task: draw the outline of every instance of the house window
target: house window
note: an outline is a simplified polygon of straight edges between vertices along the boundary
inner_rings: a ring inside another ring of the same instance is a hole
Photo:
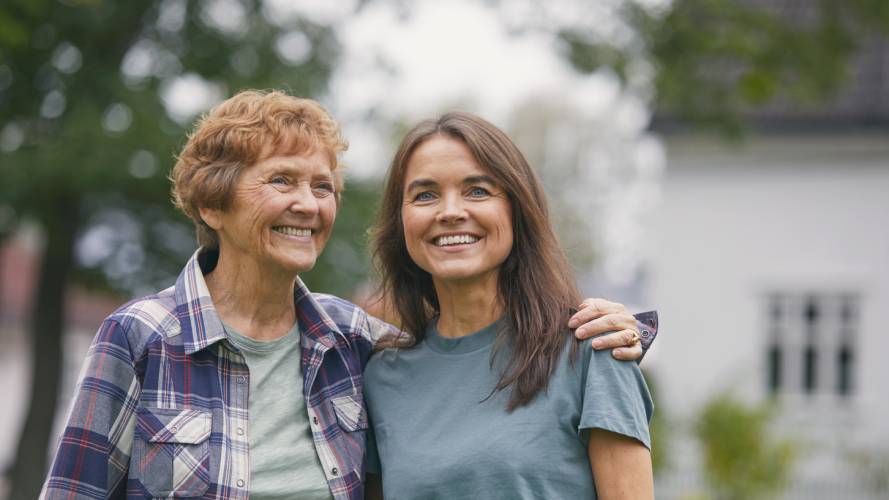
[[[845,396],[853,393],[856,356],[855,348],[859,325],[859,296],[854,293],[805,292],[801,293],[775,292],[766,296],[766,319],[769,338],[766,349],[767,379],[768,390],[773,394],[784,393],[821,394],[832,393]]]

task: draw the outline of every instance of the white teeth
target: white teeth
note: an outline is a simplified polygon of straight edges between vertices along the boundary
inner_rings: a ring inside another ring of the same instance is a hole
[[[292,236],[311,236],[312,230],[305,228],[299,228],[288,226],[278,226],[273,228],[273,230],[280,233]]]
[[[475,243],[479,238],[468,234],[459,235],[447,236],[440,237],[435,240],[435,246],[444,246]]]

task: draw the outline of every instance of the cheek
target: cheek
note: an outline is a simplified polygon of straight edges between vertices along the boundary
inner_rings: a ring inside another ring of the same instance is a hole
[[[422,226],[421,217],[414,210],[403,210],[401,215],[403,235],[407,253],[411,260],[422,269],[427,270],[419,264],[425,261],[421,251],[422,247]]]
[[[414,210],[406,209],[408,210],[402,210],[402,227],[405,239],[409,247],[412,244],[413,240],[417,238],[418,226],[419,224],[418,217]]]
[[[243,214],[248,224],[252,226],[260,226],[270,218],[274,217],[278,213],[280,209],[275,202],[275,198],[262,190],[258,189],[245,190],[237,192],[237,202],[238,208]]]
[[[498,210],[497,217],[497,226],[500,239],[502,244],[505,248],[507,255],[513,246],[514,238],[512,223],[512,215],[511,208],[508,204]]]
[[[329,231],[335,221],[337,213],[337,205],[336,200],[332,197],[328,198],[323,198],[319,203],[319,215],[321,222],[326,228]]]

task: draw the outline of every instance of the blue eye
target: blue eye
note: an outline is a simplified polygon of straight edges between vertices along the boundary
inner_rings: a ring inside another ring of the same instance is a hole
[[[281,176],[276,176],[272,178],[268,181],[272,184],[277,184],[284,185],[288,183],[287,179]]]
[[[470,188],[469,195],[473,197],[483,197],[488,196],[491,194],[487,189],[477,186]]]
[[[321,197],[326,197],[330,195],[335,193],[335,189],[333,184],[328,182],[320,182],[315,184],[312,188],[316,196]]]
[[[425,191],[418,194],[414,197],[414,201],[429,201],[433,199],[434,199],[434,195],[430,192],[429,191]]]

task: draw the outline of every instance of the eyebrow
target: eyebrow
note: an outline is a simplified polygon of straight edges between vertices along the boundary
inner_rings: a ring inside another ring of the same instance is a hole
[[[284,161],[272,163],[267,166],[268,173],[272,175],[277,175],[281,174],[290,175],[295,170],[297,170],[301,173],[308,169],[296,166],[294,164]],[[310,176],[314,179],[321,178],[330,179],[334,179],[335,175],[333,171],[326,171],[328,172],[316,173],[310,173]]]
[[[464,178],[461,183],[467,185],[485,183],[495,186],[497,185],[493,178],[487,175],[475,175]],[[410,192],[415,189],[422,188],[437,187],[438,183],[432,179],[422,178],[413,181],[408,185],[406,191]]]
[[[487,175],[476,175],[470,176],[465,178],[462,183],[465,185],[472,184],[476,184],[485,183],[496,186],[496,183],[493,178]]]
[[[434,187],[438,185],[438,183],[431,179],[421,179],[423,178],[412,181],[407,187],[407,191],[411,191],[415,189],[422,188]]]

